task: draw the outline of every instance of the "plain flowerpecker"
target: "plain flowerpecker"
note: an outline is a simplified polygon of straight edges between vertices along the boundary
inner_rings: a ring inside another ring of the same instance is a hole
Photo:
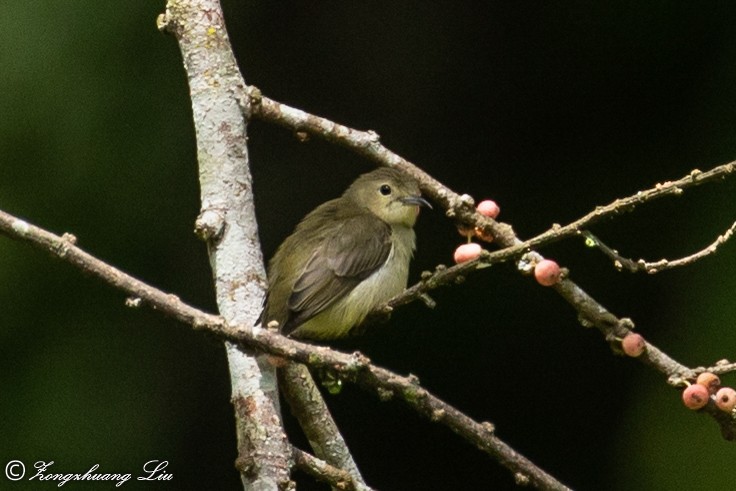
[[[278,322],[282,333],[298,338],[313,339],[332,339],[346,336],[354,326],[360,325],[369,312],[405,289],[407,285],[409,266],[415,247],[415,233],[413,229],[421,206],[432,207],[421,195],[417,181],[396,169],[381,168],[360,176],[339,198],[323,203],[301,220],[294,231],[280,246],[269,264],[268,273],[269,287],[259,321],[265,326],[272,321]]]

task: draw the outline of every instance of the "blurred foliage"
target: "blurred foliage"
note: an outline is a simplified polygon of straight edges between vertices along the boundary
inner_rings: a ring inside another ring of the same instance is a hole
[[[227,24],[246,80],[276,99],[359,128],[377,130],[385,143],[458,191],[499,201],[502,215],[525,238],[604,203],[690,171],[733,160],[736,153],[736,6],[719,1],[702,8],[691,2],[267,2],[225,0]],[[165,2],[64,2],[8,0],[0,24],[0,208],[58,233],[75,233],[83,249],[206,310],[215,310],[205,248],[190,233],[199,208],[195,149],[186,82],[175,40],[156,31],[155,19]],[[597,333],[583,330],[561,299],[502,265],[473,276],[461,287],[437,291],[435,312],[414,304],[396,312],[391,322],[363,338],[338,344],[342,349],[360,349],[381,365],[418,376],[429,389],[477,419],[494,421],[502,438],[574,489],[676,489],[697,474],[698,488],[719,487],[730,475],[736,447],[721,440],[715,423],[680,406],[679,393],[665,385],[663,377],[635,362],[613,356]],[[124,295],[22,244],[0,238],[0,462],[53,460],[56,472],[83,472],[97,463],[104,472],[136,472],[149,459],[169,460],[174,481],[164,484],[128,482],[125,489],[239,489],[225,355],[219,343],[153,313],[124,308]],[[690,268],[647,277],[616,273],[602,256],[573,240],[542,251],[571,268],[574,279],[616,314],[633,318],[643,335],[687,365],[707,365],[734,352],[734,245]],[[379,489],[512,489],[509,473],[446,430],[422,420],[408,410],[348,386],[329,402],[368,481]],[[303,145],[279,128],[254,121],[249,136],[261,235],[267,257],[306,211],[337,194],[371,164],[343,150],[315,140]],[[735,183],[726,181],[657,203],[596,227],[595,233],[626,255],[652,259],[688,254],[713,241],[736,217]],[[422,215],[414,274],[448,261],[460,237],[439,212]],[[2,489],[51,489],[53,483],[6,482],[1,475]],[[68,483],[76,489],[101,489],[100,484]],[[323,489],[305,479],[300,489]],[[303,443],[290,418],[289,431]]]

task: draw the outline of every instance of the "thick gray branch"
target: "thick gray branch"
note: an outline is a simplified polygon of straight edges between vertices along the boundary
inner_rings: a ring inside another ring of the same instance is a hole
[[[246,140],[246,123],[233,90],[244,85],[229,43],[221,7],[217,0],[170,0],[167,5],[166,14],[159,19],[159,27],[175,35],[180,47],[189,83],[196,134],[202,206],[197,225],[197,233],[207,241],[215,285],[218,308],[224,319],[231,324],[253,324],[259,311],[266,282],[256,222]],[[235,409],[238,441],[238,458],[236,462],[246,489],[274,490],[288,488],[291,453],[280,420],[275,370],[266,360],[244,353],[237,345],[226,343],[232,388],[232,400]]]

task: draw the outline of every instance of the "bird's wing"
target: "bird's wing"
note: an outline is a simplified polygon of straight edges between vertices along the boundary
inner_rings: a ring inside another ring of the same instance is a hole
[[[349,293],[358,283],[372,274],[384,264],[391,251],[391,227],[373,215],[365,214],[345,219],[341,227],[323,241],[310,258],[295,284],[287,304],[292,315],[283,328],[284,333],[289,333]]]

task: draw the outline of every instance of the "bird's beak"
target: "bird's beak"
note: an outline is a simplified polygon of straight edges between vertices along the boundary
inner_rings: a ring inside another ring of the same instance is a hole
[[[430,209],[434,209],[431,205],[427,200],[420,196],[408,196],[399,199],[402,203],[406,204],[426,207]]]

